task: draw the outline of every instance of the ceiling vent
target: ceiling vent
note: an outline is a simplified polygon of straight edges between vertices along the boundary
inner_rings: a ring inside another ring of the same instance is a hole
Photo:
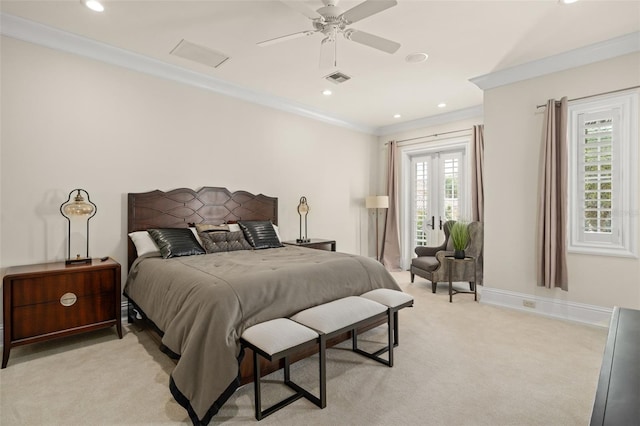
[[[183,39],[176,46],[170,53],[171,54],[177,56],[211,67],[216,68],[225,62],[230,58],[224,54],[202,46],[197,45]]]
[[[338,84],[343,83],[351,79],[351,77],[347,76],[347,75],[340,72],[335,72],[325,77],[325,79],[332,82],[333,83]]]

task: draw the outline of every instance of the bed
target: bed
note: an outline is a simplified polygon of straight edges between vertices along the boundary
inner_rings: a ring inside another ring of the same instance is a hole
[[[370,258],[288,245],[272,244],[270,248],[225,250],[164,258],[160,253],[141,249],[129,238],[128,257],[129,273],[124,292],[131,305],[160,332],[163,350],[177,361],[169,383],[172,395],[187,411],[194,424],[207,424],[241,383],[241,371],[247,371],[248,362],[244,362],[238,338],[247,327],[279,317],[287,317],[312,306],[379,288],[399,289],[398,285],[381,264]],[[277,224],[278,199],[242,191],[231,192],[224,188],[205,187],[197,191],[182,188],[166,192],[158,191],[128,194],[128,235],[150,233],[157,237],[155,230],[189,233],[184,228],[238,223],[251,245],[262,246],[245,227],[258,223]],[[162,238],[155,241],[161,246]]]

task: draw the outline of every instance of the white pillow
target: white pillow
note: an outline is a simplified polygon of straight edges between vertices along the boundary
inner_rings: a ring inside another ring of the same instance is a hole
[[[204,247],[204,244],[201,239],[197,231],[197,228],[193,227],[189,227],[190,231],[191,230],[199,244],[203,247]]]
[[[158,247],[147,231],[137,231],[128,234],[135,246],[137,252],[137,256],[141,256],[145,254],[151,253],[155,253],[160,254],[160,251]]]
[[[279,241],[282,242],[279,232],[278,226],[274,224],[272,224],[274,230],[277,236]]]

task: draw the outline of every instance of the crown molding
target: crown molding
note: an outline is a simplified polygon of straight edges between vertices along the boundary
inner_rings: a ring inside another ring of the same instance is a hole
[[[469,119],[476,118],[483,119],[483,105],[478,105],[476,106],[467,108],[431,116],[392,125],[377,128],[375,134],[378,136],[383,136],[439,125]]]
[[[257,104],[353,130],[374,135],[377,128],[350,122],[316,109],[281,98],[257,91],[214,77],[192,71],[132,52],[25,19],[0,12],[0,33],[5,36],[50,48],[74,54],[143,73],[193,86],[220,94]]]
[[[540,59],[473,78],[469,80],[481,89],[486,90],[537,77],[544,75],[585,65],[640,51],[640,31],[629,34]]]

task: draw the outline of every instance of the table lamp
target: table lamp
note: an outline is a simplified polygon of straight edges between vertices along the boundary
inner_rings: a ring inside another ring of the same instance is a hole
[[[306,243],[311,241],[307,237],[307,216],[310,209],[305,196],[301,196],[297,210],[300,217],[300,237],[295,241],[298,243]],[[304,217],[304,235],[303,232],[303,215]]]
[[[65,262],[67,265],[92,263],[89,255],[89,220],[97,213],[97,208],[95,204],[90,201],[89,194],[83,189],[74,189],[69,194],[68,198],[60,207],[60,212],[68,220],[68,243],[67,258]],[[76,217],[86,217],[86,256],[82,257],[78,253],[75,258],[71,258],[71,216]],[[77,192],[72,202],[71,197],[74,192]],[[86,194],[86,201],[82,194]]]

